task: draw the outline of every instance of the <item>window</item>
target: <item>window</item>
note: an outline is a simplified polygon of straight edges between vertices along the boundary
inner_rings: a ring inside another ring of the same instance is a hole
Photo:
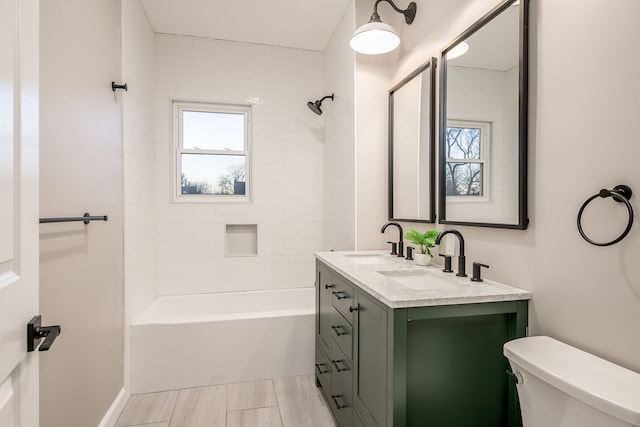
[[[472,196],[474,200],[481,197],[486,199],[488,195],[487,181],[488,171],[488,157],[491,125],[487,122],[449,121],[447,125],[445,139],[446,161],[446,196],[461,196],[466,198]]]
[[[175,185],[174,200],[188,202],[234,201],[249,201],[250,148],[250,107],[229,105],[173,102],[174,144],[174,179]]]

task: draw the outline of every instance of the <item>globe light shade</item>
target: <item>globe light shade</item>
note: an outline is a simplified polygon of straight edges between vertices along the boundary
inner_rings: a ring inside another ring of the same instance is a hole
[[[357,52],[365,54],[382,54],[392,51],[398,47],[400,43],[400,39],[392,26],[379,21],[377,22],[370,22],[360,27],[355,31],[350,40],[350,47]]]

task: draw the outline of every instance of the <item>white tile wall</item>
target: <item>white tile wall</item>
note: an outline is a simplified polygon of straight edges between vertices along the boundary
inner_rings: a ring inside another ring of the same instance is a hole
[[[125,348],[124,354],[125,388],[129,388],[130,353],[129,348],[130,325],[156,297],[154,227],[155,196],[154,189],[155,164],[154,159],[154,114],[153,110],[154,88],[154,33],[139,2],[135,1],[122,2],[122,69],[123,81],[128,83],[128,91],[122,95],[123,172],[124,176],[124,242]]]
[[[155,168],[153,152],[154,148],[154,116],[153,109],[154,79],[154,33],[139,2],[133,1],[123,4],[122,19],[123,81],[128,82],[128,90],[122,98],[123,154],[124,177],[125,241],[125,286],[128,323],[136,318],[150,303],[156,295],[153,235],[154,231],[154,184]]]
[[[325,163],[324,216],[324,249],[329,250],[355,250],[355,139],[354,116],[355,92],[354,84],[355,62],[355,54],[346,41],[354,30],[355,6],[351,1],[324,53],[325,81],[326,94],[335,93],[335,100],[324,108],[326,118],[324,159]]]
[[[155,158],[156,272],[159,294],[164,295],[312,286],[314,278],[314,251],[322,249],[323,205],[323,156],[324,120],[309,111],[305,103],[323,96],[323,58],[320,52],[162,34],[155,34]],[[252,204],[186,204],[170,203],[170,139],[171,131],[170,108],[172,100],[218,102],[253,105],[253,175]],[[235,258],[223,256],[226,224],[258,224],[258,257]]]

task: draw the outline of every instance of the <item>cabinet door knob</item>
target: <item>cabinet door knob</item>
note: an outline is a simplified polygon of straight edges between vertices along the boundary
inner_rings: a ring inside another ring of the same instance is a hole
[[[356,306],[351,306],[350,308],[349,306],[349,311],[352,312],[358,311],[360,309]]]
[[[325,289],[329,289],[335,287],[335,285],[331,284],[325,284]]]

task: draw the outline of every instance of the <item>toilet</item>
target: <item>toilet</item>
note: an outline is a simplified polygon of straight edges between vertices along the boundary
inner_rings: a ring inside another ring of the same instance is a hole
[[[640,426],[640,374],[612,363],[549,337],[537,336],[517,339],[506,343],[504,347],[504,354],[511,364],[511,371],[517,382],[517,390],[521,408],[524,427],[619,427]]]

